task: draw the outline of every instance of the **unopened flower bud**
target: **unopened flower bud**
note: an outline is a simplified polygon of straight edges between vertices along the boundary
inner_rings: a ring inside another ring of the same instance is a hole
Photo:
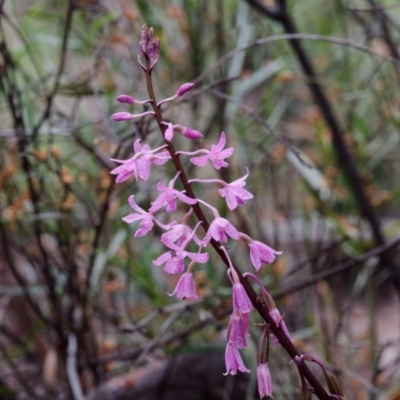
[[[116,113],[111,116],[111,119],[115,121],[124,121],[131,120],[133,116],[130,113],[126,112],[118,112],[120,113]]]
[[[191,90],[194,86],[194,83],[183,83],[178,89],[176,93],[178,96],[182,96],[183,95],[187,92]]]
[[[146,53],[147,46],[149,39],[149,37],[148,28],[146,24],[143,24],[141,31],[141,38],[139,42],[139,45],[138,54],[141,55],[145,53]]]
[[[123,94],[117,97],[116,100],[117,101],[121,103],[133,104],[135,103],[135,99],[131,96]]]
[[[186,127],[185,126],[182,130],[182,134],[186,137],[190,139],[198,139],[203,137],[202,133],[196,130]]]
[[[173,140],[174,134],[174,128],[173,124],[169,123],[167,129],[165,131],[164,137],[166,141],[171,142]]]
[[[153,42],[154,50],[154,56],[157,57],[158,57],[158,56],[160,52],[160,41],[157,37]]]
[[[151,26],[148,31],[148,35],[149,41],[152,41],[154,37],[154,28]]]

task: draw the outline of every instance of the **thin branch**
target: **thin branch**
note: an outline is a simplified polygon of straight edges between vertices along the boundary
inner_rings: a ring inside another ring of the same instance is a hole
[[[319,281],[326,279],[350,269],[364,262],[373,257],[378,257],[400,246],[400,236],[394,239],[385,243],[385,244],[375,248],[359,257],[347,260],[312,276],[300,282],[292,284],[273,294],[273,298],[281,298],[305,288],[313,285]]]
[[[352,48],[385,60],[391,62],[400,68],[400,61],[390,56],[384,55],[366,46],[361,45],[346,39],[328,36],[314,34],[300,33],[288,33],[284,34],[275,35],[257,39],[246,45],[234,49],[223,56],[196,78],[193,82],[197,84],[212,72],[225,63],[230,59],[240,52],[245,51],[258,46],[275,42],[287,40],[306,40],[326,42]]]
[[[41,118],[37,124],[33,129],[32,138],[36,137],[42,124],[48,119],[54,99],[59,87],[60,83],[60,79],[64,69],[66,57],[68,41],[71,29],[73,18],[73,13],[75,9],[74,2],[73,0],[68,0],[68,6],[64,26],[62,42],[60,60],[55,78],[55,81],[52,89],[49,95],[47,96],[45,108]]]

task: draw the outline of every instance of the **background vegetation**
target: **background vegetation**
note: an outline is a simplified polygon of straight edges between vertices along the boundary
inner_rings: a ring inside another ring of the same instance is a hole
[[[132,193],[145,209],[157,180],[168,180],[173,173],[171,165],[153,172],[148,185],[131,181],[117,186],[108,172],[115,166],[109,159],[130,157],[133,139],[140,138],[153,146],[163,142],[150,118],[132,123],[114,123],[108,116],[123,109],[113,100],[121,92],[146,99],[145,82],[135,59],[142,22],[152,25],[161,41],[161,58],[154,72],[158,99],[171,96],[182,82],[196,82],[195,89],[168,109],[168,118],[203,132],[205,148],[216,142],[222,129],[236,150],[228,169],[218,172],[227,182],[244,175],[244,165],[251,171],[247,187],[256,197],[232,216],[222,200],[213,197],[212,190],[205,194],[244,232],[284,252],[272,266],[264,268],[260,275],[275,297],[300,350],[324,358],[339,376],[347,398],[399,398],[400,328],[399,216],[400,122],[400,9],[399,4],[385,1],[266,1],[254,9],[254,1],[104,0],[0,0],[0,398],[78,398],[79,388],[86,394],[106,380],[185,352],[207,353],[223,349],[231,294],[222,263],[212,255],[208,265],[195,271],[200,300],[182,303],[168,296],[177,281],[151,265],[162,249],[157,235],[133,239],[135,228],[120,221],[130,210],[126,199]],[[298,397],[298,379],[283,350],[276,347],[270,357],[276,399]],[[239,244],[229,250],[243,271],[249,270],[247,250]],[[252,326],[254,344],[245,355],[253,363],[260,327]],[[278,34],[309,34],[300,42]],[[251,379],[248,394],[251,399],[255,383]]]

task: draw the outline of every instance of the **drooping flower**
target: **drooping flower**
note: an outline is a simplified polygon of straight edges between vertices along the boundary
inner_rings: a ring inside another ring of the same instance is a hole
[[[283,253],[275,250],[261,242],[253,240],[247,242],[250,250],[250,259],[254,267],[258,271],[263,263],[268,264],[272,263],[275,259],[277,254],[278,255]]]
[[[248,314],[242,314],[235,312],[231,315],[228,327],[228,342],[235,344],[238,349],[242,348],[247,347],[246,337],[248,334]]]
[[[184,300],[184,299],[188,299],[193,300],[197,298],[195,282],[194,281],[193,274],[190,272],[185,272],[180,278],[177,284],[173,293],[169,294],[171,296],[175,294],[176,294],[177,298]]]
[[[213,220],[210,225],[206,235],[203,240],[203,244],[207,244],[212,238],[217,241],[225,243],[228,241],[227,235],[235,240],[239,240],[241,236],[239,232],[229,221],[222,217],[218,217]]]
[[[110,159],[113,161],[122,164],[111,171],[110,174],[117,175],[116,182],[119,183],[125,181],[133,174],[137,180],[140,178],[146,182],[150,174],[151,164],[161,165],[167,162],[171,158],[168,151],[158,152],[167,146],[165,145],[151,151],[150,145],[146,144],[142,147],[140,143],[140,139],[137,139],[134,143],[133,147],[135,154],[132,158],[126,160],[116,159]]]
[[[226,136],[225,132],[222,132],[219,141],[217,145],[212,145],[210,151],[206,150],[201,150],[203,151],[209,152],[205,155],[200,157],[194,157],[189,160],[193,163],[198,166],[204,166],[209,159],[213,166],[218,170],[222,167],[227,167],[229,164],[223,160],[229,157],[233,154],[234,149],[233,147],[224,149],[226,142]]]
[[[238,370],[242,372],[248,372],[246,373],[252,372],[246,368],[244,364],[238,349],[235,344],[228,342],[226,347],[225,356],[225,361],[227,372],[223,375],[225,375],[229,374],[234,375],[236,374]]]
[[[257,369],[257,373],[258,387],[260,399],[264,398],[265,397],[269,397],[273,398],[272,391],[272,381],[270,372],[267,361],[264,363],[258,364]]]
[[[233,285],[232,289],[233,299],[233,306],[234,312],[242,313],[243,314],[248,314],[254,309],[252,304],[243,286],[240,282],[234,282]]]
[[[239,205],[245,204],[246,200],[252,199],[254,196],[250,192],[243,188],[246,184],[245,180],[248,178],[249,172],[246,167],[247,172],[245,176],[233,182],[224,185],[224,187],[218,190],[221,196],[225,198],[227,205],[230,210],[233,210]]]
[[[166,206],[166,211],[169,212],[175,211],[177,207],[175,199],[178,198],[185,203],[192,205],[197,203],[197,200],[189,197],[184,194],[176,189],[174,189],[174,185],[180,173],[179,171],[176,176],[169,183],[168,188],[160,182],[157,185],[157,189],[161,192],[156,200],[152,204],[149,210],[153,213],[165,206]]]

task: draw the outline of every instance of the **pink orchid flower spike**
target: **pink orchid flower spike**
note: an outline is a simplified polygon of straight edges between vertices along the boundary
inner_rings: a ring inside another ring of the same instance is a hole
[[[150,169],[152,164],[161,165],[167,162],[171,158],[169,152],[167,151],[158,152],[166,147],[166,145],[160,147],[152,151],[150,147],[147,143],[142,147],[140,143],[140,139],[136,139],[133,146],[135,154],[132,158],[126,160],[116,159],[110,159],[113,161],[122,164],[111,171],[110,174],[117,175],[116,183],[122,182],[128,179],[133,174],[137,180],[140,178],[146,182],[150,174]]]
[[[168,188],[160,182],[157,185],[157,189],[161,192],[156,200],[152,204],[149,211],[153,213],[162,208],[166,205],[166,211],[169,212],[175,211],[177,207],[175,199],[178,198],[185,203],[191,205],[196,204],[197,200],[189,197],[184,194],[176,189],[174,189],[174,185],[176,181],[180,174],[179,171],[174,178],[169,183]]]

